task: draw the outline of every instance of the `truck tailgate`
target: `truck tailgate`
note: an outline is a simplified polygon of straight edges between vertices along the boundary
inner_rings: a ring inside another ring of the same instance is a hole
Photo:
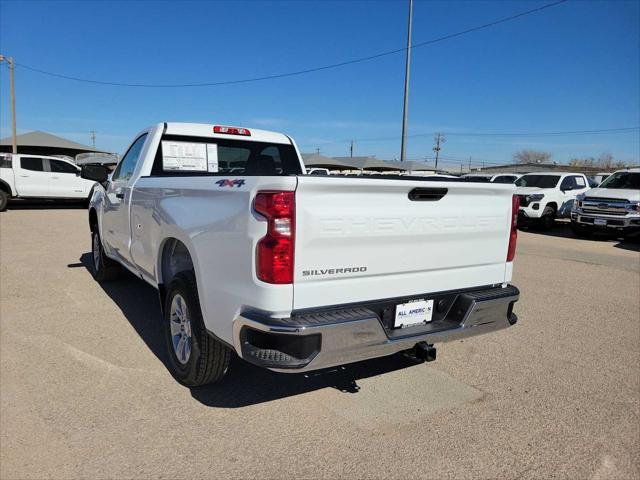
[[[296,196],[296,227],[294,293],[294,308],[299,309],[437,292],[501,283],[510,280],[511,270],[505,267],[509,238],[513,186],[486,183],[440,182],[373,178],[313,177],[298,177]]]

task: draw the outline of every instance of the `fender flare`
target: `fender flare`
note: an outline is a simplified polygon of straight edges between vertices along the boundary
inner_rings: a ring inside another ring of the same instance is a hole
[[[0,179],[0,190],[7,191],[5,192],[9,193],[10,197],[14,197],[17,196],[17,195],[9,184],[5,181]]]

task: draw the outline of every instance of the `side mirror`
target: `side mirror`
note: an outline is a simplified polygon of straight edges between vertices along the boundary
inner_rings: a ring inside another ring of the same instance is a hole
[[[574,189],[574,186],[572,185],[568,185],[563,188],[562,189],[563,192],[570,191]]]
[[[91,180],[103,184],[107,182],[110,171],[106,166],[102,165],[83,165],[81,168],[81,172],[80,174],[81,178]]]

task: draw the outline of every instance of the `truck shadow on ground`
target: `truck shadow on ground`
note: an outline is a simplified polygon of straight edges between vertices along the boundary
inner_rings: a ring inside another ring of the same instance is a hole
[[[581,241],[590,242],[595,242],[612,243],[614,248],[618,248],[633,251],[640,252],[640,234],[635,234],[626,238],[619,237],[614,234],[606,233],[597,233],[585,238],[577,238],[571,229],[569,222],[564,220],[556,220],[554,227],[549,230],[544,230],[539,227],[534,225],[519,227],[519,230],[532,233],[560,238],[570,238]]]
[[[222,408],[237,408],[262,403],[326,388],[333,388],[345,393],[355,394],[360,390],[358,380],[376,376],[417,365],[420,362],[399,354],[391,356],[352,364],[346,366],[312,372],[305,374],[281,374],[257,367],[234,356],[227,376],[218,384],[190,389],[193,398],[205,405]],[[108,296],[115,302],[146,345],[168,370],[168,360],[161,328],[161,316],[157,291],[143,281],[128,272],[123,272],[122,277],[114,282],[101,283],[100,285]],[[91,253],[85,253],[80,258],[80,263],[68,265],[69,268],[84,267],[91,272]]]
[[[54,209],[87,209],[86,202],[80,201],[61,201],[31,200],[10,200],[7,205],[7,210],[31,210]]]

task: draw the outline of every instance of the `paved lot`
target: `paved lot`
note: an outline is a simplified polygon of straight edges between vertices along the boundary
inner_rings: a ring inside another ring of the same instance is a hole
[[[89,239],[85,211],[78,209],[12,209],[0,215],[0,479],[49,478],[283,478],[355,477],[398,478],[640,478],[640,259],[637,243],[572,239],[562,227],[550,235],[526,231],[520,234],[514,283],[523,291],[516,310],[521,321],[511,329],[461,342],[439,345],[437,362],[417,365],[395,356],[317,375],[288,377],[237,363],[223,385],[190,390],[177,384],[164,367],[155,291],[133,277],[101,288],[88,273]]]

